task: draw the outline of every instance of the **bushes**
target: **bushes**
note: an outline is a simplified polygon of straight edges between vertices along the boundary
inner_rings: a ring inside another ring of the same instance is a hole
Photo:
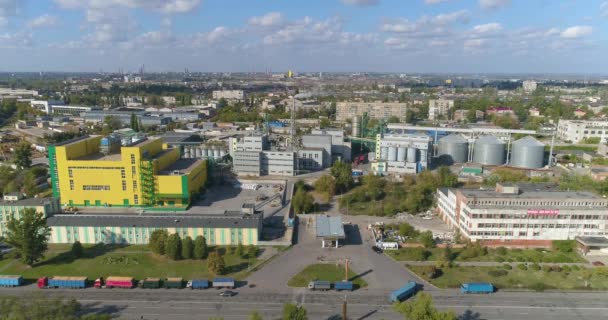
[[[544,283],[540,282],[535,282],[537,283],[532,284],[529,288],[535,291],[540,292],[544,291],[546,289],[546,285]]]
[[[431,256],[431,252],[423,248],[408,248],[403,251],[400,253],[404,253],[406,257],[405,258],[404,260],[417,261],[425,261]]]
[[[562,267],[562,271],[564,271],[566,273],[570,273],[571,271],[571,270],[570,266],[566,265]]]
[[[552,267],[548,265],[543,265],[542,268],[543,272],[550,272],[552,271]]]
[[[434,266],[424,266],[421,271],[422,275],[428,277],[429,279],[433,279],[438,277],[441,276],[442,272],[442,270]]]
[[[474,258],[487,255],[488,252],[486,247],[481,246],[481,244],[477,242],[475,243],[468,243],[464,249],[460,252],[459,256],[459,260],[465,261]]]
[[[529,268],[530,269],[533,271],[540,271],[541,269],[540,265],[539,265],[536,263],[532,264]]]
[[[503,269],[508,270],[512,270],[512,266],[509,264],[504,264],[503,267]]]
[[[71,248],[71,252],[73,256],[77,258],[81,258],[83,254],[83,249],[82,245],[79,241],[75,241],[72,246]]]
[[[508,273],[508,271],[500,269],[492,269],[487,272],[489,276],[496,277],[506,276]]]
[[[517,267],[519,270],[526,271],[528,270],[528,267],[524,264],[518,264]]]
[[[503,256],[507,254],[507,249],[504,247],[499,247],[496,249],[496,253],[499,255]]]
[[[430,249],[430,248],[434,248],[436,244],[431,231],[424,231],[426,232],[422,232],[419,237],[419,241],[423,244],[425,248]]]
[[[568,253],[573,252],[576,247],[576,241],[574,240],[554,240],[556,241],[552,241],[552,246],[553,250],[565,253]]]

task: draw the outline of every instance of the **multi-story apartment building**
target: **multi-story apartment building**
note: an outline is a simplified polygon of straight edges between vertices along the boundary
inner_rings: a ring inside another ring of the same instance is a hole
[[[436,120],[442,117],[447,119],[448,114],[448,110],[454,108],[454,100],[442,99],[433,99],[429,101],[429,111],[428,120]]]
[[[560,240],[573,239],[577,236],[601,236],[608,235],[608,200],[588,192],[572,192],[559,190],[556,185],[542,184],[521,184],[517,185],[497,184],[495,189],[491,190],[444,188],[437,190],[437,209],[440,216],[448,226],[459,231],[462,236],[473,241],[500,241],[543,246],[550,245],[552,240]]]
[[[525,80],[524,82],[523,80],[522,86],[525,92],[532,92],[536,90],[537,88],[537,82],[535,81],[529,80]]]
[[[212,98],[215,100],[223,99],[230,100],[237,100],[241,101],[245,99],[245,94],[243,90],[214,90],[212,93]]]
[[[383,102],[338,102],[336,106],[336,120],[341,121],[346,121],[347,119],[351,119],[355,116],[361,116],[366,112],[371,119],[387,119],[394,116],[404,122],[408,105],[407,103]]]
[[[120,139],[111,137],[85,136],[48,147],[49,164],[54,198],[60,199],[62,205],[69,206],[166,207],[176,210],[185,209],[190,205],[193,194],[198,192],[207,179],[206,161],[191,159],[180,159],[180,149],[170,148],[160,139],[147,139],[122,147]]]
[[[576,144],[586,138],[590,138],[595,137],[600,138],[600,142],[607,142],[608,132],[608,121],[588,120],[559,120],[557,128],[557,137],[565,141],[569,141]]]

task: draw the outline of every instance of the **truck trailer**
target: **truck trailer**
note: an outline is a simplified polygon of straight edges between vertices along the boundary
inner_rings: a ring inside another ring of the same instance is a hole
[[[188,281],[188,282],[186,286],[187,288],[196,289],[205,289],[209,288],[209,281],[206,279],[195,279]]]
[[[20,275],[0,275],[0,287],[15,287],[19,286],[23,284],[23,277]]]
[[[325,281],[317,280],[315,281],[310,281],[308,285],[308,289],[315,291],[316,290],[326,291],[331,289],[331,284],[329,281]]]
[[[495,287],[490,283],[463,283],[461,286],[461,293],[468,294],[485,294],[492,293],[495,291]]]
[[[109,276],[105,281],[105,288],[111,289],[112,288],[126,288],[128,289],[133,288],[134,282],[134,281],[133,277],[110,276]],[[101,287],[103,286],[103,279],[101,278],[97,280],[101,280],[100,281]],[[97,286],[97,281],[96,282],[96,288]]]
[[[417,283],[413,281],[409,281],[406,285],[392,292],[389,297],[390,301],[394,303],[395,302],[400,302],[406,299],[415,294],[418,289],[418,285]]]
[[[179,289],[183,288],[183,278],[179,277],[174,277],[172,278],[167,278],[164,282],[164,287],[168,289]]]
[[[38,288],[60,288],[81,289],[86,287],[87,277],[60,276],[55,276],[50,278],[46,277],[42,277],[38,279],[37,284]]]
[[[161,282],[160,278],[147,278],[141,281],[141,287],[145,289],[155,289],[160,288],[161,284]]]
[[[217,289],[224,288],[233,289],[235,286],[235,282],[233,278],[214,278],[212,282],[212,286]]]
[[[340,291],[344,290],[351,291],[354,289],[354,286],[352,281],[339,281],[334,283],[334,288],[336,291]]]

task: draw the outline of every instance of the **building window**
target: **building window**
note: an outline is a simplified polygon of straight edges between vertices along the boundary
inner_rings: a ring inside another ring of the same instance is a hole
[[[108,185],[83,185],[83,191],[110,191],[110,186]]]
[[[135,165],[135,155],[133,154],[132,153],[130,157],[131,160],[131,164],[134,165]]]
[[[131,172],[132,170],[132,176],[134,177],[136,174],[136,168],[137,167],[133,166]]]
[[[72,169],[70,169],[68,170],[69,178],[73,178],[73,173]]]
[[[121,178],[124,179],[126,178],[126,173],[125,169],[121,169]]]
[[[134,196],[134,204],[136,205],[140,204],[139,203],[138,195],[136,193]]]
[[[133,190],[136,191],[137,191],[137,181],[135,180],[133,180]]]
[[[127,187],[126,185],[126,181],[124,180],[122,180],[122,190],[125,191],[126,191]]]
[[[74,188],[74,182],[73,180],[69,180],[70,190],[72,190],[73,192]]]

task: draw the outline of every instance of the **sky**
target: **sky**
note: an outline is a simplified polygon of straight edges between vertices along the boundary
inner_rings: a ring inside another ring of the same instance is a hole
[[[173,71],[234,72],[294,71],[436,73],[608,73],[608,0],[0,0],[0,71],[118,71],[136,71],[144,64],[147,71]]]

